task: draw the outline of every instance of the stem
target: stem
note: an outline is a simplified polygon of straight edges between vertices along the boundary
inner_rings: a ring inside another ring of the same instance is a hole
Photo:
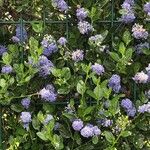
[[[12,97],[12,99],[15,99],[27,97],[31,97],[36,95],[40,95],[37,93],[32,93],[34,94],[24,95],[16,97]]]

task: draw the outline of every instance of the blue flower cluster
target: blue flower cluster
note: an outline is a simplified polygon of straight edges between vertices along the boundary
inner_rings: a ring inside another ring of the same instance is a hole
[[[7,53],[7,48],[5,46],[1,45],[0,46],[0,56],[2,56],[6,51]]]
[[[67,4],[64,0],[52,0],[52,5],[53,7],[58,9],[59,11],[63,12],[67,12],[69,8]]]
[[[150,113],[150,102],[146,103],[148,104],[144,104],[141,106],[139,106],[138,111],[138,112],[143,113],[147,112]]]
[[[147,33],[146,29],[143,28],[143,25],[137,24],[135,23],[132,28],[132,34],[135,39],[147,39],[148,37],[148,31]]]
[[[52,102],[56,101],[57,96],[57,92],[56,94],[54,87],[51,85],[47,85],[45,89],[44,87],[39,93],[40,96],[41,94],[41,98],[46,101],[48,102]]]
[[[121,105],[125,110],[128,116],[133,117],[134,117],[136,113],[136,109],[133,104],[131,100],[127,98],[126,98],[121,101]]]
[[[112,75],[112,76],[109,80],[108,86],[113,89],[114,92],[118,93],[120,91],[121,87],[120,83],[121,81],[120,76],[116,74]]]
[[[141,43],[136,45],[135,48],[135,52],[138,54],[144,53],[143,52],[144,49],[149,49],[150,48],[150,44],[147,42],[143,43]]]
[[[8,74],[10,74],[13,70],[12,66],[8,65],[6,65],[2,67],[1,73]]]
[[[136,73],[134,77],[132,79],[137,83],[143,83],[144,84],[150,82],[150,65],[149,63],[148,67],[145,68],[146,72],[146,73],[143,71]]]
[[[78,28],[81,34],[88,34],[88,33],[93,31],[95,29],[93,27],[89,22],[85,21],[80,21],[78,24]]]
[[[12,40],[17,43],[20,42],[25,42],[27,39],[27,32],[24,26],[22,28],[21,25],[18,25],[16,28],[16,35],[12,37]]]
[[[39,73],[40,76],[45,77],[46,77],[51,74],[51,69],[54,67],[53,63],[45,56],[43,55],[39,57],[38,67]]]
[[[29,108],[31,101],[29,98],[26,98],[22,99],[21,103],[24,108],[27,109]]]
[[[44,55],[49,56],[53,53],[57,52],[58,48],[55,40],[51,35],[45,35],[41,43],[44,49],[43,52]]]
[[[87,18],[88,14],[88,12],[89,11],[85,10],[85,8],[78,8],[76,11],[76,15],[79,21],[81,21]]]
[[[21,112],[20,118],[22,123],[23,123],[24,128],[27,130],[29,129],[29,124],[32,120],[31,117],[31,113],[29,112]]]
[[[64,46],[66,45],[67,41],[68,40],[64,37],[62,37],[57,41],[59,45]]]
[[[134,2],[134,0],[133,1],[125,0],[123,4],[122,5],[122,12],[121,21],[125,23],[130,23],[134,21],[136,17],[135,16],[133,8]]]
[[[147,2],[144,6],[144,11],[148,14],[146,15],[150,16],[150,2]]]
[[[101,134],[101,130],[96,126],[94,126],[90,124],[88,124],[84,126],[84,124],[82,120],[81,119],[77,119],[73,121],[72,126],[75,131],[80,131],[81,135],[86,138],[93,137],[91,136],[97,135],[97,136]]]
[[[82,61],[84,57],[83,51],[81,50],[77,50],[73,52],[72,55],[72,60],[74,60],[76,62]]]
[[[112,126],[113,122],[112,120],[105,118],[103,119],[101,119],[97,121],[98,123],[104,127],[108,127]]]
[[[95,64],[91,66],[93,72],[94,72],[98,75],[103,75],[103,74],[105,71],[103,66],[97,63],[95,63]]]

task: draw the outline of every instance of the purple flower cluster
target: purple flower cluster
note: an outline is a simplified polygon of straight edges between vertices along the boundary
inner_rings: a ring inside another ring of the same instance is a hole
[[[7,52],[7,48],[5,46],[1,45],[0,46],[0,56],[4,55],[3,54],[3,53]]]
[[[13,70],[13,68],[9,65],[5,65],[4,67],[3,65],[1,72],[5,74],[10,74]]]
[[[134,32],[132,34],[135,39],[147,39],[148,37],[148,31],[147,33],[146,29],[143,28],[143,25],[140,25],[135,23],[132,28],[132,32]]]
[[[59,9],[59,11],[64,12],[66,12],[68,9],[69,8],[67,4],[64,0],[52,0],[52,3],[53,7]]]
[[[16,35],[12,37],[13,42],[17,42],[15,43],[21,42],[25,42],[27,39],[27,32],[25,28],[23,27],[20,26],[22,25],[18,25],[16,28]]]
[[[47,115],[43,123],[45,125],[47,125],[50,121],[54,119],[52,115],[51,114],[47,114]]]
[[[147,83],[148,82],[149,76],[145,73],[142,71],[140,72],[138,72],[132,79],[137,83]]]
[[[130,23],[134,21],[136,17],[135,16],[133,8],[134,1],[125,0],[123,4],[122,5],[122,12],[121,21],[125,23]]]
[[[80,21],[78,24],[78,28],[81,34],[88,34],[88,33],[93,31],[94,29],[92,25],[86,21]]]
[[[80,131],[80,133],[83,137],[87,138],[91,137],[95,135],[97,135],[97,136],[101,134],[101,130],[96,126],[90,125],[92,124],[86,124],[88,125],[84,126],[83,121],[81,119],[77,119],[73,121],[72,126],[75,131]]]
[[[57,52],[58,48],[55,40],[51,35],[45,35],[41,43],[44,49],[43,52],[44,55],[49,56],[53,53]]]
[[[113,89],[114,92],[118,93],[120,91],[121,87],[120,83],[121,81],[120,76],[115,74],[113,75],[112,76],[109,80],[108,86]]]
[[[146,104],[141,105],[143,106],[139,106],[138,111],[139,113],[143,113],[147,112],[150,113],[150,102],[149,102]]]
[[[72,55],[72,60],[74,60],[76,62],[82,61],[84,57],[83,51],[81,50],[77,50],[73,52]]]
[[[112,126],[113,122],[112,120],[106,118],[96,121],[104,127],[108,127]]]
[[[133,104],[131,100],[127,98],[125,100],[124,98],[121,102],[121,105],[125,110],[128,116],[133,117],[134,117],[136,113],[136,109]]]
[[[83,8],[78,8],[76,11],[76,15],[79,21],[83,21],[86,17],[87,19],[88,13],[88,11]]]
[[[89,44],[93,46],[101,46],[102,42],[103,42],[104,38],[101,34],[96,34],[98,35],[92,36],[89,38]]]
[[[93,72],[94,72],[98,75],[103,75],[103,74],[105,71],[103,66],[97,63],[95,63],[95,64],[91,66]]]
[[[146,15],[150,16],[150,2],[147,2],[144,6],[144,11],[148,14]]]
[[[67,41],[65,37],[62,37],[57,41],[59,45],[64,46],[66,45]]]
[[[39,73],[40,76],[45,77],[51,74],[51,70],[54,66],[53,63],[45,56],[43,55],[39,57],[38,67]]]
[[[44,87],[39,93],[40,96],[41,94],[41,98],[48,102],[52,102],[56,101],[57,95],[54,88],[51,88],[54,86],[50,85],[47,85],[45,89]]]
[[[31,113],[29,112],[22,112],[20,116],[20,118],[23,124],[24,128],[28,130],[29,126],[29,124],[32,120],[31,117]]]
[[[91,137],[95,135],[97,135],[97,136],[101,134],[101,130],[96,126],[94,126],[90,124],[89,124],[85,126],[81,129],[81,131],[80,132],[83,137],[87,138]]]
[[[83,128],[84,124],[83,126],[83,121],[81,119],[77,119],[73,121],[72,126],[75,131],[79,131]]]
[[[24,108],[27,109],[29,108],[31,102],[29,98],[26,98],[22,99],[21,103]]]
[[[136,45],[135,48],[135,52],[138,54],[144,53],[143,52],[144,49],[149,49],[150,48],[150,44],[147,42],[143,43],[141,43]]]

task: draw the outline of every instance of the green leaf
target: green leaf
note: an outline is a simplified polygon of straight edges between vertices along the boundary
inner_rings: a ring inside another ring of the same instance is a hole
[[[98,136],[93,136],[92,138],[92,142],[93,144],[97,144],[98,142]]]
[[[89,90],[87,90],[86,93],[90,96],[95,99],[97,99],[97,98],[93,91]]]
[[[23,107],[21,105],[17,104],[12,104],[11,107],[12,110],[16,112],[20,112],[23,111]]]
[[[63,139],[59,136],[56,134],[54,134],[53,138],[52,143],[56,150],[60,150],[64,148],[63,141]]]
[[[7,84],[5,79],[0,79],[0,87],[4,88]]]
[[[81,80],[77,83],[77,92],[81,94],[82,96],[84,94],[86,90],[86,86],[84,82]]]
[[[104,131],[104,133],[103,133],[106,139],[109,143],[114,143],[115,139],[114,135],[110,132],[108,131]]]
[[[38,120],[39,120],[42,124],[44,120],[44,116],[42,112],[40,110],[39,113],[37,115]]]
[[[127,137],[131,135],[131,132],[129,131],[122,131],[121,134],[122,137]]]
[[[130,42],[131,42],[132,38],[131,40],[131,35],[129,31],[128,30],[124,32],[123,36],[123,40],[126,45],[127,47]]]
[[[132,56],[133,50],[134,49],[131,48],[127,49],[126,53],[125,54],[125,55],[128,61],[129,60],[133,57]]]
[[[33,118],[32,121],[32,125],[35,130],[39,130],[40,128],[40,123],[38,119],[37,118]]]
[[[118,54],[114,52],[110,52],[110,56],[113,57],[111,58],[117,62],[121,59],[120,58]]]
[[[48,140],[44,133],[42,132],[38,132],[36,133],[38,137],[44,141],[47,141]]]
[[[85,116],[89,114],[93,111],[94,107],[93,106],[89,106],[91,107],[86,108],[84,112],[83,116]]]
[[[7,65],[11,64],[12,60],[12,56],[6,52],[7,53],[4,53],[2,57],[3,63]]]
[[[94,90],[94,94],[95,94],[97,100],[100,100],[103,96],[103,90],[100,85],[97,85]]]
[[[63,77],[67,80],[69,80],[71,76],[71,73],[69,68],[67,67],[65,67],[63,68],[61,73]]]
[[[38,23],[33,21],[31,22],[32,28],[35,32],[39,33],[43,31],[43,22],[38,22]]]
[[[125,53],[125,49],[126,50],[125,46],[123,42],[122,41],[119,45],[119,51],[122,55],[122,57]]]

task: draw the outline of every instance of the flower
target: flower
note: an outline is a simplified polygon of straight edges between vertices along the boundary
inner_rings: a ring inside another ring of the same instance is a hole
[[[140,72],[138,72],[132,79],[137,83],[147,83],[147,82],[149,78],[149,76],[142,71]]]
[[[53,53],[57,52],[58,48],[55,40],[53,37],[54,36],[48,35],[46,34],[43,39],[41,43],[43,47],[44,48],[43,53],[45,56],[49,56]]]
[[[73,121],[72,126],[75,131],[80,131],[83,127],[83,121],[81,119],[77,119]]]
[[[146,43],[141,43],[136,45],[135,48],[137,54],[139,54],[143,53],[143,50],[148,49],[150,48],[150,46],[148,42],[144,42]]]
[[[76,15],[78,19],[78,20],[82,21],[88,16],[88,12],[83,8],[78,8],[76,11]]]
[[[130,23],[134,21],[136,17],[135,17],[134,13],[133,8],[134,1],[132,2],[128,0],[127,2],[127,0],[123,2],[125,3],[122,4],[122,12],[121,21],[125,23]]]
[[[68,6],[66,2],[63,0],[52,0],[52,5],[55,9],[56,8],[60,10],[58,11],[65,12],[68,10]]]
[[[112,75],[112,76],[109,80],[108,86],[113,89],[114,92],[118,93],[120,91],[121,87],[120,83],[121,81],[120,76],[116,74]]]
[[[31,113],[29,112],[21,112],[21,114],[20,118],[23,123],[27,123],[31,122]]]
[[[121,101],[121,105],[124,109],[128,116],[133,117],[134,117],[136,113],[136,109],[133,104],[131,100],[127,98],[126,98]]]
[[[82,128],[80,132],[83,137],[88,138],[93,136],[94,135],[93,131],[93,127],[92,127],[88,125],[87,125],[83,128]]]
[[[137,108],[133,107],[130,109],[126,110],[128,116],[133,117],[134,117],[136,113],[136,109]]]
[[[132,28],[132,30],[133,34],[132,34],[134,38],[139,39],[147,39],[148,37],[148,31],[147,33],[146,29],[143,28],[143,25],[140,25],[135,23]]]
[[[141,105],[143,106],[139,106],[138,111],[139,113],[143,113],[147,112],[150,113],[150,102],[149,102],[146,104]]]
[[[52,115],[51,114],[47,114],[47,116],[43,123],[45,125],[47,125],[50,121],[54,119]]]
[[[57,95],[55,92],[55,91],[52,90],[47,87],[45,88],[43,88],[39,93],[40,96],[41,94],[41,98],[45,100],[45,101],[52,102],[56,101]]]
[[[101,130],[96,126],[95,127],[94,125],[93,130],[94,135],[100,135],[101,134]]]
[[[21,112],[20,118],[23,124],[24,124],[24,129],[25,127],[28,131],[29,125],[29,124],[32,120],[31,117],[31,113],[29,112]]]
[[[45,56],[43,55],[39,57],[38,67],[39,73],[40,76],[45,77],[51,74],[51,71],[54,66],[53,63]]]
[[[7,52],[7,48],[5,46],[1,45],[0,46],[0,56],[4,55],[3,54],[3,53]]]
[[[66,38],[65,37],[62,37],[57,41],[61,46],[65,46],[67,42]]]
[[[93,66],[91,67],[93,72],[94,72],[99,75],[103,75],[103,74],[105,71],[103,66],[97,63],[93,64],[95,65],[91,65]]]
[[[81,50],[77,50],[73,52],[72,55],[72,59],[76,62],[82,61],[84,56],[83,51]]]
[[[131,100],[127,98],[123,99],[121,102],[121,106],[125,109],[131,109],[133,106],[133,104]]]
[[[23,28],[21,25],[17,25],[16,30],[16,35],[12,37],[12,40],[15,42],[25,42],[27,39],[27,33],[25,27],[24,29],[24,25]]]
[[[101,34],[96,34],[98,35],[92,36],[89,38],[89,44],[95,46],[101,46],[102,42],[103,42],[104,38]]]
[[[96,121],[104,127],[108,127],[112,125],[113,123],[113,121],[109,119],[106,118]]]
[[[150,2],[147,2],[144,6],[144,10],[147,14],[150,13]]]
[[[30,101],[31,102],[29,98],[26,98],[22,99],[21,103],[24,108],[27,109],[28,109],[30,105]]]
[[[5,74],[8,74],[12,72],[13,70],[13,68],[9,65],[5,65],[4,67],[3,65],[1,72]]]
[[[87,34],[92,31],[94,30],[93,26],[89,23],[86,21],[80,21],[78,24],[78,28],[81,34]]]

